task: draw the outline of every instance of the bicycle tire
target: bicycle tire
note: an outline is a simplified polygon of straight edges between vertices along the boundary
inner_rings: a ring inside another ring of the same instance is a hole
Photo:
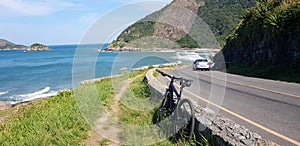
[[[177,121],[176,124],[176,130],[177,130],[179,135],[183,138],[185,137],[186,138],[190,141],[193,137],[194,128],[195,124],[195,119],[194,108],[192,103],[191,100],[187,99],[182,99],[179,103],[177,107],[176,106],[175,116]]]

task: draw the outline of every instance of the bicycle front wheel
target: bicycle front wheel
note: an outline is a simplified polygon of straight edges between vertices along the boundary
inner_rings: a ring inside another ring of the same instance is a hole
[[[193,136],[195,121],[194,108],[192,102],[188,99],[182,99],[179,103],[177,107],[175,112],[176,118],[176,128],[178,131],[178,135],[179,133],[180,137],[185,138],[189,140],[191,140]]]

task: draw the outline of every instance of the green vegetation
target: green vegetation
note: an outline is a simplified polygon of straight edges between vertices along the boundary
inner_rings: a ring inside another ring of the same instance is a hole
[[[236,1],[230,0],[203,0],[205,1],[205,5],[204,6],[199,8],[198,15],[201,19],[202,19],[209,25],[211,30],[214,34],[219,42],[220,45],[222,46],[225,42],[226,37],[241,20],[241,17],[242,13],[245,9],[250,7],[254,5],[254,0],[240,0]]]
[[[298,27],[300,14],[300,0],[259,0],[256,6],[246,10],[242,16],[242,22],[236,26],[235,30],[227,37],[227,44],[235,43],[237,37],[238,35],[240,43],[236,47],[241,46],[247,40],[251,39],[252,43],[256,43],[262,41],[264,36],[267,36],[269,40],[278,39],[278,37],[282,37],[286,36],[291,37],[291,34],[299,34],[300,28]]]
[[[154,28],[155,22],[145,21],[141,21],[143,22],[138,22],[129,27],[122,33],[120,35],[117,40],[116,40],[111,43],[111,47],[123,47],[127,45],[125,44],[134,40],[148,36],[152,36],[154,32]]]
[[[34,47],[47,47],[44,45],[39,43],[35,43],[30,46],[31,48]]]
[[[300,68],[300,57],[299,53],[300,39],[300,0],[258,0],[256,6],[246,10],[242,16],[243,19],[240,24],[236,26],[235,30],[227,37],[226,41],[227,41],[222,52],[226,61],[232,63],[232,67],[228,69],[228,72],[258,77],[287,81],[299,82]]]
[[[178,45],[182,47],[183,48],[197,48],[201,47],[199,45],[191,36],[188,35],[184,37],[177,41]]]

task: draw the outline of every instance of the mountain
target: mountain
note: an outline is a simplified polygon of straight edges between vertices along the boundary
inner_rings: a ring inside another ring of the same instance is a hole
[[[300,0],[259,0],[255,7],[246,10],[243,15],[241,21],[227,38],[226,43],[222,51],[222,54],[227,62],[231,62],[231,67],[227,70],[230,72],[259,77],[263,77],[275,79],[280,79],[288,81],[296,81],[300,82],[300,6]],[[219,53],[215,59],[221,56]]]
[[[26,46],[22,45],[18,45],[3,39],[0,39],[0,50],[5,50],[3,49],[12,50],[23,50],[27,48]]]
[[[42,44],[36,43],[33,44],[29,47],[28,47],[24,45],[18,45],[3,39],[0,39],[0,50],[17,50],[32,51],[45,51],[50,50],[52,49]]]
[[[240,20],[240,16],[244,9],[251,7],[255,4],[252,0],[206,0],[202,1],[198,0],[174,0],[174,1],[162,9],[149,15],[130,26],[121,33],[116,40],[112,42],[109,48],[111,50],[123,48],[123,49],[138,48],[144,49],[147,48],[185,48],[214,47],[219,48],[225,42],[225,38]]]

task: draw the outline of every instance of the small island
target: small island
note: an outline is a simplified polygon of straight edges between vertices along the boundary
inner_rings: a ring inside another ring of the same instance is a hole
[[[42,44],[36,43],[32,44],[28,49],[27,47],[26,51],[47,51],[52,50],[50,48]]]
[[[52,49],[50,48],[49,47],[39,43],[35,43],[28,47],[24,45],[18,45],[3,39],[0,39],[0,50],[20,50],[32,52],[41,51],[48,51]]]

